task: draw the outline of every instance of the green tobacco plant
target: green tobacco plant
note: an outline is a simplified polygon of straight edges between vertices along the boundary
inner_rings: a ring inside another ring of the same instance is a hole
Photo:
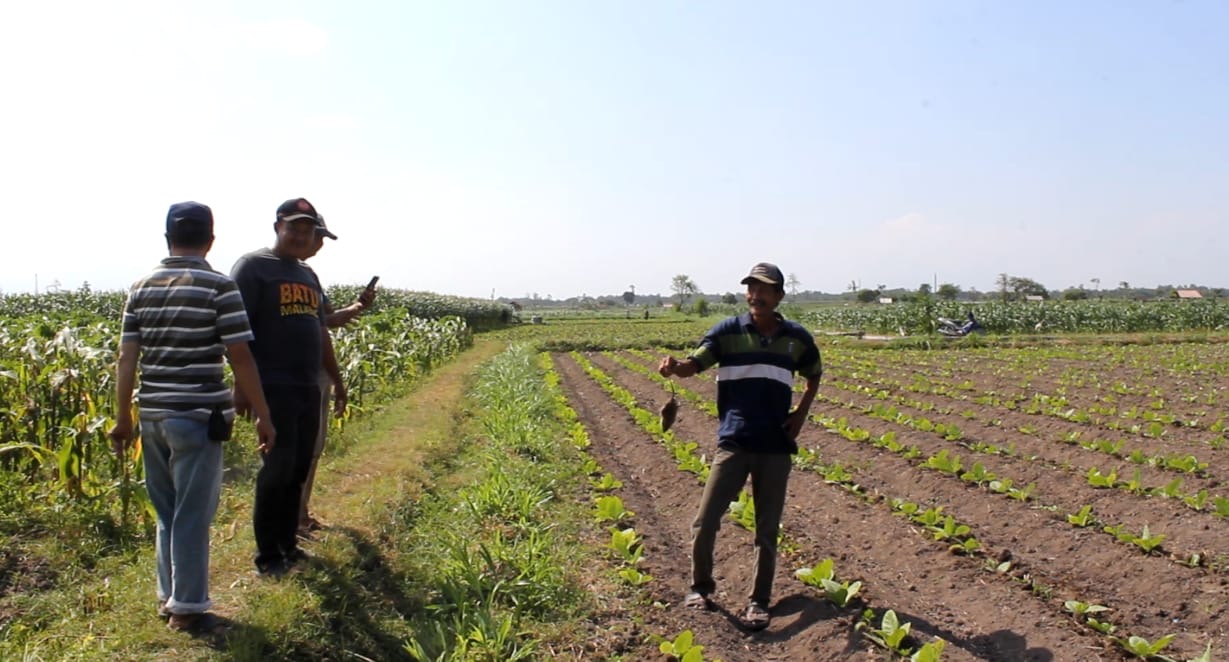
[[[623,483],[619,480],[609,473],[604,473],[600,479],[592,479],[591,483],[594,489],[600,491],[609,491],[623,487]]]
[[[950,474],[959,475],[962,466],[959,456],[950,456],[948,449],[943,449],[937,455],[929,457],[923,464],[926,467]]]
[[[834,572],[834,561],[828,557],[812,568],[802,568],[796,571],[795,575],[799,580],[808,585],[823,590],[828,600],[841,607],[847,607],[859,592],[862,585],[861,581],[847,582],[841,582],[836,580]]]
[[[1067,521],[1073,525],[1079,527],[1086,527],[1095,523],[1095,519],[1092,514],[1092,506],[1087,504],[1082,507],[1078,513],[1067,515]]]
[[[1076,616],[1077,620],[1084,620],[1089,614],[1093,614],[1110,611],[1110,608],[1100,605],[1087,603],[1076,600],[1068,600],[1064,602],[1064,609]]]
[[[703,662],[703,646],[694,644],[694,633],[690,630],[685,630],[672,640],[664,640],[659,645],[659,651],[663,654],[678,662]]]
[[[739,494],[738,500],[730,503],[729,508],[730,515],[733,520],[741,526],[749,531],[755,532],[755,513],[754,502],[751,496],[747,491],[743,490]]]
[[[1160,655],[1161,651],[1171,643],[1176,635],[1165,635],[1153,642],[1138,636],[1131,636],[1124,640],[1119,638],[1118,643],[1128,652],[1140,659],[1147,660],[1155,659],[1173,662],[1172,658]]]
[[[1095,488],[1114,488],[1117,484],[1117,473],[1115,469],[1108,474],[1102,474],[1099,469],[1094,467],[1089,469],[1087,476],[1088,484]]]
[[[631,517],[635,514],[631,511],[626,509],[621,498],[614,495],[605,495],[596,498],[595,516],[597,521],[602,522],[618,522]]]
[[[630,566],[636,566],[643,558],[643,547],[640,537],[632,527],[620,530],[614,530],[608,547],[616,552]]]
[[[633,567],[626,567],[618,570],[617,575],[628,584],[632,586],[640,586],[653,580],[653,578],[649,573],[644,573]]]
[[[883,614],[879,628],[873,627],[873,611],[868,609],[863,614],[862,618],[855,627],[855,631],[860,631],[866,637],[880,646],[902,657],[911,655],[912,651],[905,643],[910,634],[911,624],[907,622],[901,623],[893,610],[889,609]]]

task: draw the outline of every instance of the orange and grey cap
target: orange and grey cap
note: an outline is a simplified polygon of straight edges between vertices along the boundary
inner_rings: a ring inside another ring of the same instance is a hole
[[[784,285],[784,278],[781,271],[776,265],[770,263],[762,262],[755,265],[750,272],[740,283],[746,285],[752,281],[756,281],[780,287]]]

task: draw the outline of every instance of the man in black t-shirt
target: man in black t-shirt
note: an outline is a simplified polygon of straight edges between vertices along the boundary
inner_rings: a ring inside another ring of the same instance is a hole
[[[239,287],[255,338],[251,344],[278,439],[277,446],[265,456],[257,478],[253,519],[257,549],[255,563],[261,575],[281,575],[306,554],[297,545],[296,533],[302,489],[309,468],[320,420],[319,375],[323,366],[336,362],[325,326],[323,293],[316,277],[302,264],[313,246],[317,228],[322,226],[318,212],[306,199],[298,198],[285,201],[277,210],[275,245],[243,255],[232,268],[231,276]],[[335,384],[335,406],[343,410],[347,396],[344,384]],[[238,390],[235,395],[236,410],[244,411],[249,397]]]

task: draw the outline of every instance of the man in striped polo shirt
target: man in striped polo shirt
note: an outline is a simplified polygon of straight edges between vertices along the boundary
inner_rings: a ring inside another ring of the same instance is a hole
[[[209,531],[219,498],[223,467],[221,442],[228,437],[235,414],[230,391],[223,378],[223,354],[229,356],[236,382],[249,392],[261,393],[260,378],[247,342],[253,337],[242,300],[232,279],[213,270],[205,259],[214,239],[212,210],[198,202],[172,204],[166,220],[166,236],[170,257],[132,286],[124,307],[117,372],[117,421],[110,434],[120,454],[133,438],[132,399],[138,363],[142,375],[138,397],[143,459],[147,489],[157,517],[156,565],[159,611],[172,629],[195,630],[207,625],[206,611],[211,607],[208,588]],[[265,452],[274,445],[275,434],[264,398],[252,402],[260,451]]]
[[[769,607],[776,563],[777,539],[793,452],[797,452],[796,440],[817,392],[822,369],[819,351],[810,333],[799,324],[784,319],[776,310],[784,296],[784,277],[774,264],[758,263],[741,282],[745,285],[749,313],[719,321],[702,339],[697,349],[683,362],[667,355],[658,365],[661,376],[688,377],[717,364],[719,443],[696,517],[692,525],[692,586],[683,603],[690,608],[710,608],[715,584],[712,574],[714,545],[722,517],[750,475],[755,513],[755,545],[757,552],[753,584],[747,608],[739,615],[745,627],[756,631],[769,626]],[[795,372],[806,378],[806,387],[796,407],[791,409]]]

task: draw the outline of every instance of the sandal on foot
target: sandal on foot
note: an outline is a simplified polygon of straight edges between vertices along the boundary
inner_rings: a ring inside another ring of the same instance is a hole
[[[743,625],[748,629],[754,631],[763,630],[770,624],[771,616],[767,608],[762,604],[755,602],[751,602],[742,613],[741,618]]]
[[[689,609],[706,610],[711,608],[711,603],[706,595],[698,592],[693,591],[686,594],[683,602],[683,606]]]

